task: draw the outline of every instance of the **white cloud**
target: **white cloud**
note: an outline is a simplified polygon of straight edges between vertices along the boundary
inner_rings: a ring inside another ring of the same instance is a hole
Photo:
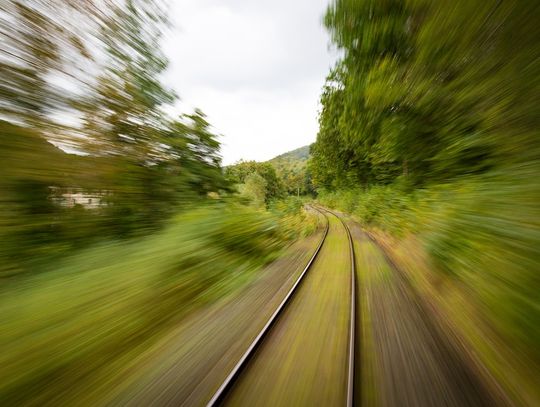
[[[171,12],[171,19],[176,28],[170,33],[165,43],[165,52],[172,62],[165,79],[181,95],[183,110],[198,106],[209,116],[209,120],[222,136],[224,163],[229,164],[241,158],[263,160],[314,141],[317,130],[317,114],[319,93],[333,58],[327,47],[328,38],[320,22],[327,4],[326,0],[265,1],[233,0],[175,0]]]

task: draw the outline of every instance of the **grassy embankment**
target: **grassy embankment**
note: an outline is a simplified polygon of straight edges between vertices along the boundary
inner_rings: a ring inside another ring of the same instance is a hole
[[[30,276],[6,283],[0,290],[0,317],[2,328],[0,335],[0,404],[76,403],[78,394],[86,394],[112,386],[120,379],[114,375],[117,367],[138,357],[141,350],[170,330],[180,319],[199,306],[227,295],[253,278],[261,267],[277,255],[289,239],[301,232],[308,233],[315,224],[298,210],[299,205],[288,205],[287,211],[282,211],[280,216],[239,206],[218,204],[191,211],[178,216],[162,231],[135,241],[103,243],[76,253],[53,264],[44,264]]]
[[[398,183],[385,186],[375,186],[365,190],[348,190],[322,194],[319,198],[323,204],[351,214],[369,230],[409,276],[416,288],[425,299],[435,304],[455,329],[473,345],[476,354],[517,402],[533,405],[540,400],[540,394],[534,382],[540,366],[540,312],[538,299],[540,260],[539,189],[530,169],[521,168],[482,176],[470,177],[454,182],[415,190]]]

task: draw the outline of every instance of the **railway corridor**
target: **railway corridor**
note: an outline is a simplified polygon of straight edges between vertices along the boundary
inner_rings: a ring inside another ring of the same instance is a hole
[[[359,296],[362,304],[359,308],[364,320],[362,326],[363,340],[357,343],[363,357],[361,371],[357,378],[363,382],[356,386],[365,392],[360,399],[357,394],[357,405],[370,406],[434,406],[471,407],[507,405],[505,401],[488,387],[471,361],[468,361],[447,332],[443,332],[427,308],[422,307],[422,302],[397,269],[385,258],[384,253],[362,230],[358,224],[349,222],[356,253],[358,275],[361,289]]]
[[[260,278],[236,296],[197,314],[171,338],[158,346],[131,371],[130,385],[104,405],[256,406],[456,406],[503,406],[509,404],[493,391],[495,387],[455,345],[450,333],[440,329],[429,310],[423,308],[415,293],[377,244],[370,240],[359,224],[320,208],[319,213],[321,221],[317,233],[296,243],[285,257],[269,265]],[[356,268],[353,274],[348,230],[351,234]],[[353,275],[357,278],[353,290]]]
[[[326,405],[331,406],[346,405],[347,389],[348,348],[350,335],[351,293],[351,266],[348,237],[345,227],[335,215],[327,213],[326,216],[329,221],[329,230],[325,241],[316,259],[290,302],[266,336],[224,399],[224,405],[245,406]]]

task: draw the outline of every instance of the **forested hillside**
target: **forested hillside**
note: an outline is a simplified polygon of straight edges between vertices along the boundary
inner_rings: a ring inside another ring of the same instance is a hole
[[[308,160],[310,153],[310,145],[304,146],[287,152],[279,155],[268,161],[274,164],[299,161],[297,162],[304,162]]]
[[[309,157],[309,146],[304,146],[297,149],[284,153],[265,162],[247,161],[242,160],[225,168],[225,178],[233,185],[237,185],[242,195],[247,197],[258,205],[290,195],[304,195],[313,193],[311,177],[307,169],[307,164]]]
[[[314,184],[322,202],[354,214],[369,228],[382,230],[399,242],[415,238],[427,253],[433,275],[441,284],[458,284],[500,337],[513,344],[516,354],[526,355],[521,371],[540,364],[540,337],[538,300],[540,260],[539,248],[540,190],[540,83],[539,8],[536,2],[460,0],[450,2],[404,1],[335,0],[328,9],[324,21],[334,45],[343,54],[328,75],[321,97],[320,128],[309,165]]]
[[[287,193],[296,195],[312,193],[311,177],[307,170],[307,162],[310,154],[309,152],[310,146],[304,146],[280,155],[268,161],[276,170],[277,175],[282,181],[285,189]]]

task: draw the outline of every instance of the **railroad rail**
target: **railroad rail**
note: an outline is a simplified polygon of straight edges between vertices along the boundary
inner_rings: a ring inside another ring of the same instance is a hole
[[[355,364],[355,352],[356,330],[356,261],[352,236],[349,228],[345,221],[337,214],[324,208],[319,208],[332,214],[338,218],[345,229],[348,237],[350,254],[351,270],[351,302],[349,332],[348,366],[347,383],[347,407],[352,407],[354,403]]]
[[[355,310],[356,298],[355,289],[356,279],[354,247],[352,241],[351,234],[347,225],[341,218],[332,212],[322,208],[310,206],[323,215],[326,220],[325,228],[322,237],[309,261],[296,281],[259,333],[252,342],[207,404],[207,407],[211,407],[216,406],[222,403],[228,393],[251,359],[254,355],[256,350],[261,344],[289,303],[317,257],[323,245],[328,234],[330,221],[324,212],[330,213],[339,219],[344,227],[348,236],[351,261],[351,308],[349,333],[347,379],[347,407],[353,407],[354,387],[354,365],[355,343]]]

